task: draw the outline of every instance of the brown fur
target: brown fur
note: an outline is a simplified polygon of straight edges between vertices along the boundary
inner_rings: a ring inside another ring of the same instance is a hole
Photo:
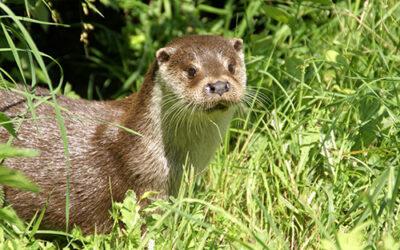
[[[105,230],[111,206],[111,187],[113,200],[121,202],[127,189],[133,189],[138,196],[149,190],[158,191],[160,197],[176,194],[180,183],[182,168],[186,159],[200,172],[204,169],[224,134],[236,104],[240,102],[243,97],[246,79],[241,39],[229,39],[213,36],[185,36],[174,40],[158,51],[156,60],[148,71],[141,89],[136,93],[120,101],[92,101],[71,99],[63,96],[57,96],[57,103],[68,111],[62,110],[67,134],[70,158],[70,224],[80,226],[85,233],[92,233],[96,227],[98,231]],[[65,154],[53,105],[42,103],[35,108],[37,117],[46,118],[36,120],[38,128],[32,120],[24,120],[18,131],[18,139],[13,140],[13,146],[38,149],[42,152],[36,158],[11,158],[4,161],[4,165],[21,171],[41,187],[41,192],[36,194],[11,188],[5,188],[6,199],[23,219],[30,220],[35,212],[42,209],[49,194],[50,199],[42,225],[46,228],[64,230],[65,226],[65,199],[67,174]],[[24,96],[11,91],[0,90],[0,110],[12,117],[26,113],[23,118],[31,118]],[[218,81],[230,82],[230,90],[222,95],[205,93],[205,85]],[[136,135],[102,121],[111,122],[139,132],[142,136]],[[10,135],[0,125],[0,142],[6,143]],[[196,67],[197,74],[193,79],[187,76],[188,67]],[[228,108],[221,110],[207,111],[220,102]],[[35,92],[36,96],[48,95],[49,91],[39,88]],[[228,66],[231,62],[236,68],[234,75],[228,71]]]

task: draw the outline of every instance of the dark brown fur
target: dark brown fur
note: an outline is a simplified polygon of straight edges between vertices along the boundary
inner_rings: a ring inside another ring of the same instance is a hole
[[[233,109],[206,114],[197,108],[209,107],[222,102],[230,106],[241,101],[245,83],[245,71],[241,49],[241,40],[227,39],[211,36],[187,36],[175,40],[157,52],[157,60],[153,63],[146,76],[142,87],[139,92],[119,101],[92,101],[71,99],[63,96],[57,96],[57,103],[64,108],[62,112],[67,133],[70,161],[70,225],[79,225],[84,232],[91,233],[96,227],[98,231],[106,230],[111,206],[111,188],[113,200],[121,202],[127,189],[133,189],[138,196],[149,190],[159,191],[159,197],[165,197],[176,192],[179,185],[183,165],[187,154],[192,159],[191,164],[196,165],[198,161],[203,169],[220,140],[210,143],[211,151],[204,156],[206,159],[196,159],[197,155],[202,155],[202,145],[206,144],[220,132],[224,133]],[[11,158],[4,161],[4,165],[21,171],[41,187],[41,192],[36,194],[5,187],[6,199],[23,219],[30,220],[37,211],[42,209],[50,194],[50,199],[42,225],[46,228],[65,230],[65,201],[67,173],[65,152],[54,108],[46,102],[35,107],[37,117],[44,118],[33,121],[23,95],[0,89],[0,110],[12,117],[21,116],[28,119],[23,121],[18,131],[18,139],[13,140],[13,146],[38,149],[42,152],[36,158]],[[185,92],[173,94],[179,99],[191,101],[198,105],[192,113],[200,113],[189,119],[198,131],[186,133],[185,129],[191,129],[184,118],[169,122],[173,117],[159,117],[158,111],[165,112],[168,105],[160,102],[168,96],[164,91],[175,92],[170,89],[184,88]],[[191,96],[192,88],[198,87],[204,77],[231,80],[232,90],[221,97],[212,95]],[[197,60],[197,64],[211,64],[198,71],[197,79],[186,79],[184,72],[193,60]],[[229,74],[221,63],[216,60],[213,53],[220,53],[224,60],[234,61],[238,68],[239,74]],[[5,143],[10,136],[5,129],[0,126],[0,142]],[[169,86],[170,81],[168,77],[183,78],[178,81],[182,86]],[[142,136],[136,135],[108,123],[113,123],[139,132]],[[35,92],[36,96],[47,96],[49,91],[39,88]],[[178,127],[178,133],[174,136],[170,127]],[[156,91],[162,92],[162,97],[156,98]],[[215,122],[220,128],[214,129]],[[183,119],[185,125],[179,125]],[[37,99],[34,104],[41,102]]]

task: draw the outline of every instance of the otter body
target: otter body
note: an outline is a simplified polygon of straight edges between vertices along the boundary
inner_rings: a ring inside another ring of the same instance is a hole
[[[227,39],[216,36],[184,36],[172,41],[157,51],[156,59],[147,73],[141,89],[136,93],[120,101],[92,101],[71,99],[63,96],[57,96],[57,103],[61,106],[68,142],[70,165],[70,224],[80,226],[84,232],[89,233],[106,229],[112,200],[121,201],[128,189],[134,190],[138,197],[147,191],[158,191],[161,198],[177,194],[180,183],[184,163],[192,165],[197,173],[201,172],[207,165],[225,133],[237,105],[243,99],[246,82],[245,68],[242,49],[242,41],[238,39]],[[5,187],[6,199],[23,219],[30,220],[37,211],[42,209],[48,197],[50,198],[42,224],[46,228],[65,230],[65,201],[67,181],[67,161],[59,127],[54,108],[51,104],[34,101],[36,115],[39,119],[33,121],[24,96],[12,91],[0,90],[0,110],[11,117],[20,116],[27,119],[22,122],[17,134],[19,138],[13,140],[12,145],[20,147],[38,149],[41,153],[35,158],[15,158],[5,159],[4,165],[22,172],[40,187],[41,192],[36,194],[12,188]],[[0,127],[0,142],[5,143],[10,136],[4,128]],[[38,96],[49,95],[47,90],[39,88],[34,93]],[[122,126],[141,134],[137,135],[121,128]]]

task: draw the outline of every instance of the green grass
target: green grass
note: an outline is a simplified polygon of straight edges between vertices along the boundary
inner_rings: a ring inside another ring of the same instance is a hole
[[[120,52],[120,58],[108,58],[106,53],[93,49],[90,55],[94,67],[106,70],[108,79],[118,79],[123,83],[113,96],[119,98],[138,88],[157,48],[161,47],[169,39],[189,32],[218,34],[230,37],[239,36],[244,38],[249,88],[258,98],[250,103],[248,112],[235,118],[225,139],[204,175],[197,177],[186,175],[179,196],[172,202],[156,201],[143,218],[137,217],[136,199],[130,194],[123,204],[114,204],[113,217],[127,223],[123,231],[117,225],[109,235],[83,236],[76,228],[66,242],[68,247],[113,248],[145,247],[153,239],[156,249],[248,248],[291,249],[400,249],[399,197],[400,173],[400,91],[399,87],[400,35],[400,4],[396,1],[340,1],[330,5],[316,0],[299,2],[225,1],[225,9],[212,6],[205,0],[197,8],[188,2],[180,9],[175,1],[157,1],[151,6],[134,1],[118,1],[113,3],[126,9],[127,19],[131,18],[122,31],[124,44],[113,47]],[[0,69],[0,80],[23,82],[29,84],[59,82],[47,77],[46,63],[51,64],[36,47],[26,28],[28,22],[19,23],[16,17],[1,3],[0,9],[3,34],[7,30],[15,44],[8,42],[0,51],[0,61],[12,60],[16,66],[11,70]],[[40,248],[57,246],[58,242],[39,240],[37,236],[30,234],[31,228],[18,229],[13,223],[21,225],[13,215],[5,217],[0,213],[2,220],[0,232],[0,245],[8,246]],[[93,36],[104,37],[111,34],[110,30],[100,28]],[[163,214],[153,214],[149,211],[156,208],[163,210]],[[147,228],[141,237],[140,226],[146,224]],[[97,91],[107,90],[106,81]],[[133,51],[128,59],[127,51]]]

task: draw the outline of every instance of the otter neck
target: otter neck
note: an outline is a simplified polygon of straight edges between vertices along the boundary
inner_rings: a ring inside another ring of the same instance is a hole
[[[162,169],[167,173],[165,181],[168,187],[169,194],[174,195],[178,192],[184,167],[189,171],[192,166],[196,174],[201,173],[207,165],[215,152],[225,134],[227,128],[234,112],[234,108],[230,108],[224,112],[220,111],[209,113],[184,104],[183,100],[179,98],[169,90],[168,84],[158,77],[154,77],[151,81],[145,81],[141,91],[148,93],[150,98],[144,99],[147,103],[142,103],[146,108],[148,127],[143,134],[144,137],[148,137],[155,145],[147,145],[162,153],[156,157],[163,157],[157,162],[161,165],[147,167]]]

